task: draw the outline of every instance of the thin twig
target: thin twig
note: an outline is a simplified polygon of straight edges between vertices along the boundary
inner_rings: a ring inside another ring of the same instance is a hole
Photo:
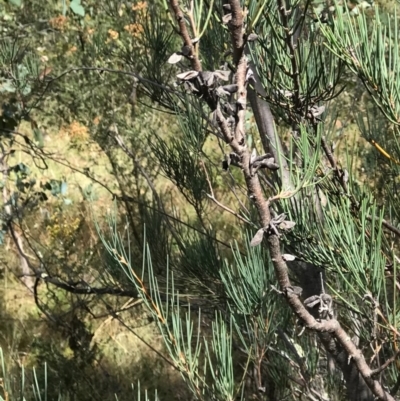
[[[389,222],[387,220],[383,220],[382,218],[382,225],[392,232],[393,233],[400,237],[400,229],[399,229],[394,226]],[[372,217],[368,216],[367,219],[370,221],[372,221]]]
[[[244,223],[254,225],[252,222],[244,218],[239,214],[233,210],[228,207],[224,205],[215,198],[214,192],[212,186],[207,170],[203,161],[200,161],[206,176],[206,180],[208,184],[211,194],[206,193],[206,196],[222,209],[228,212],[233,215]]]
[[[398,350],[391,358],[387,359],[385,363],[378,368],[375,369],[371,371],[371,375],[373,376],[378,374],[380,373],[387,368],[390,364],[394,362],[400,354],[400,350]]]

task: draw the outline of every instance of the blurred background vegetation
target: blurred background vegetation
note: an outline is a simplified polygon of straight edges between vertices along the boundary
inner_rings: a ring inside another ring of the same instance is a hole
[[[228,243],[239,235],[242,228],[229,213],[211,213],[219,208],[214,204],[205,202],[184,187],[185,177],[172,178],[175,171],[165,171],[163,167],[173,165],[173,155],[167,145],[178,140],[182,128],[170,114],[179,113],[165,90],[149,89],[145,81],[138,86],[137,73],[159,84],[173,81],[176,70],[165,62],[177,46],[167,14],[154,13],[163,5],[157,1],[31,0],[0,0],[0,128],[19,133],[1,137],[2,152],[7,154],[6,176],[0,179],[2,207],[12,206],[18,213],[12,224],[14,242],[5,233],[9,222],[5,213],[1,218],[3,229],[0,233],[0,346],[3,351],[3,380],[0,384],[0,397],[7,400],[20,398],[22,377],[26,380],[26,393],[33,396],[46,387],[48,399],[89,400],[109,399],[130,400],[138,393],[131,386],[140,380],[142,389],[157,390],[160,399],[188,400],[188,394],[183,382],[166,357],[159,332],[147,311],[136,297],[128,280],[103,249],[96,228],[110,211],[118,211],[117,226],[131,245],[131,251],[138,267],[142,264],[145,225],[156,274],[163,278],[166,258],[172,253],[179,255],[173,267],[183,276],[189,271],[193,279],[183,283],[188,294],[198,283],[192,261],[203,256],[210,240],[219,250],[203,266],[216,266],[226,257],[232,258]],[[360,134],[355,117],[358,109],[372,107],[363,87],[349,77],[346,89],[337,102],[337,116],[333,129],[336,145],[347,151],[356,167],[359,181],[381,194],[395,193],[398,188],[385,188],[386,169],[381,156]],[[232,191],[221,184],[230,177],[210,173],[221,164],[221,155],[214,137],[198,138],[216,156],[207,161],[216,199],[233,197]],[[193,246],[182,249],[171,242],[179,243],[179,238],[193,238]],[[217,290],[211,285],[201,290],[209,297],[213,297]],[[388,11],[394,7],[394,2],[380,2]],[[172,158],[164,166],[159,160],[168,155]],[[135,149],[133,161],[128,155],[129,149]],[[205,175],[197,180],[207,186]],[[116,135],[123,140],[123,146],[114,139]],[[250,115],[248,122],[250,128],[255,124]],[[189,165],[184,174],[193,175]],[[209,235],[196,237],[196,231]],[[167,223],[162,213],[171,216]],[[37,280],[38,273],[45,279]]]
[[[152,130],[162,137],[173,136],[177,128],[167,115],[159,113],[156,98],[153,111],[143,104],[143,93],[136,93],[135,78],[119,71],[140,73],[148,65],[136,63],[137,56],[144,53],[163,60],[172,40],[162,16],[151,14],[147,2],[49,1],[6,1],[0,0],[0,47],[3,63],[0,68],[1,118],[2,128],[14,130],[20,133],[12,138],[2,138],[2,145],[12,151],[8,163],[10,172],[7,181],[0,179],[7,191],[0,201],[4,207],[11,198],[20,206],[20,213],[14,225],[15,232],[32,267],[79,289],[86,285],[103,288],[116,287],[107,273],[107,261],[94,225],[94,217],[101,221],[108,211],[118,208],[123,228],[127,218],[137,230],[132,234],[139,249],[135,256],[140,257],[143,243],[143,222],[150,219],[153,225],[162,224],[151,208],[150,189],[143,176],[110,138],[110,131],[118,129],[147,171],[146,175],[167,198],[174,199],[174,213],[194,214],[181,199],[177,190],[163,179],[152,157],[147,137]],[[77,293],[41,283],[33,296],[34,277],[20,279],[23,269],[21,255],[8,236],[1,235],[0,263],[0,343],[4,356],[8,381],[0,385],[0,396],[7,400],[20,398],[22,369],[24,365],[27,393],[35,391],[29,386],[37,380],[42,391],[46,375],[48,399],[86,400],[115,399],[115,393],[120,400],[133,399],[132,385],[140,381],[143,389],[157,389],[161,397],[173,398],[186,395],[180,377],[160,355],[162,343],[147,312],[131,293],[123,296]],[[148,49],[148,34],[160,35],[160,48]],[[163,241],[158,244],[160,261],[165,254]],[[153,72],[159,81],[166,72],[160,69]],[[114,71],[87,70],[81,67],[100,67]],[[144,29],[144,22],[156,27],[149,32]],[[131,200],[115,202],[116,196],[125,196]],[[6,232],[6,215],[0,219]]]

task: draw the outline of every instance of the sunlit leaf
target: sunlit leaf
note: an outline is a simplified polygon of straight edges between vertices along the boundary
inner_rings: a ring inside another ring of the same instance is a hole
[[[84,8],[81,4],[81,0],[72,0],[70,4],[70,7],[71,9],[74,13],[75,14],[80,16],[83,17],[85,16],[85,12]]]
[[[0,92],[5,92],[14,93],[16,90],[15,86],[12,80],[10,79],[6,79],[8,80],[2,81],[4,82],[0,84]]]
[[[34,128],[33,131],[35,141],[38,147],[41,148],[44,146],[44,140],[43,135],[41,130],[37,128]]]
[[[68,189],[68,185],[67,182],[64,181],[61,183],[60,190],[61,195],[66,195]]]
[[[181,73],[177,75],[177,78],[183,80],[190,80],[197,77],[199,74],[199,72],[197,71],[186,71],[188,72]]]
[[[215,72],[214,70],[214,75],[218,77],[220,79],[226,81],[228,81],[231,73],[230,71],[220,70],[216,70]]]
[[[182,55],[177,53],[173,53],[169,58],[167,62],[170,64],[175,64],[182,60],[183,56]]]
[[[291,221],[282,221],[284,222],[280,223],[279,228],[282,230],[287,231],[293,228],[296,224],[295,222]]]
[[[9,2],[10,3],[18,7],[20,7],[22,4],[22,0],[8,0]]]
[[[264,234],[264,228],[260,228],[254,236],[250,243],[250,246],[256,246],[260,244],[262,242]]]
[[[258,35],[254,33],[252,33],[248,36],[247,40],[248,42],[252,42],[257,40],[258,39]]]

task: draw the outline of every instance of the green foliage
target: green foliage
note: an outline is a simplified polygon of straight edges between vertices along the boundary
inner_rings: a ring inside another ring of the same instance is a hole
[[[393,77],[394,71],[397,71],[399,62],[397,18],[396,13],[384,23],[378,9],[375,10],[375,17],[372,21],[363,14],[356,17],[350,17],[347,12],[337,6],[333,29],[327,29],[321,26],[321,31],[328,41],[328,45],[332,53],[339,59],[343,60],[346,64],[364,83],[372,98],[386,118],[393,123],[398,124],[399,119],[395,97],[398,90],[396,86],[398,82]]]
[[[72,0],[70,3],[70,8],[73,12],[75,14],[79,16],[84,17],[85,15],[85,10],[81,3],[81,0]]]
[[[361,11],[367,4],[361,3],[351,11],[344,5],[327,8],[320,2],[242,1],[244,22],[239,38],[251,63],[244,76],[246,91],[255,91],[253,101],[239,90],[237,38],[233,34],[232,10],[219,0],[178,2],[184,17],[177,20],[169,1],[101,3],[77,0],[49,3],[0,0],[1,33],[0,48],[0,159],[2,199],[0,242],[11,241],[21,266],[25,260],[36,283],[33,287],[36,306],[52,322],[61,344],[32,341],[33,360],[52,368],[44,373],[45,390],[39,390],[42,373],[34,373],[34,387],[25,398],[56,399],[60,391],[75,399],[88,400],[113,392],[113,378],[103,379],[95,366],[104,355],[92,341],[91,319],[114,318],[132,330],[137,315],[120,316],[126,302],[121,294],[140,298],[148,314],[144,321],[153,320],[163,338],[168,360],[182,377],[194,399],[206,400],[327,398],[344,399],[343,376],[327,365],[329,350],[321,346],[324,337],[311,330],[304,334],[285,301],[296,286],[278,288],[277,259],[261,246],[253,247],[244,230],[258,228],[259,244],[276,234],[281,257],[288,265],[291,282],[302,285],[315,270],[318,291],[315,305],[306,309],[321,322],[336,317],[349,335],[354,335],[368,365],[378,370],[397,353],[397,282],[399,206],[396,181],[399,165],[398,15],[384,16],[376,7],[373,14]],[[393,363],[371,378],[388,388],[396,390],[397,364]],[[105,209],[112,207],[111,199],[117,199],[106,231],[101,223]],[[272,218],[267,226],[259,218],[261,207],[267,202]],[[89,209],[96,214],[100,243],[92,234]],[[333,301],[327,316],[322,314],[322,297],[329,294]],[[276,121],[256,108],[264,100]],[[363,151],[363,141],[351,149],[361,135],[374,147]],[[149,377],[151,363],[133,366]],[[331,141],[351,135],[333,151]],[[346,126],[350,106],[358,116]],[[259,194],[254,191],[254,176],[261,182]],[[183,34],[180,21],[187,27],[190,43]],[[77,181],[69,177],[72,170],[81,174]],[[223,121],[231,138],[224,138]],[[60,144],[50,151],[49,140]],[[91,374],[94,382],[84,383]],[[197,71],[196,60],[204,71]]]

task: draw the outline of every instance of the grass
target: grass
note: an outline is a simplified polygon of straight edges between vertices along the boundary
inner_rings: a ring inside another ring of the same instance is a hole
[[[140,381],[142,389],[158,389],[158,394],[167,399],[179,399],[179,391],[186,400],[180,375],[159,357],[154,350],[163,353],[163,344],[155,325],[146,321],[146,314],[141,306],[120,315],[129,328],[107,316],[95,320],[86,314],[84,321],[94,334],[90,346],[98,349],[95,360],[90,363],[82,363],[69,346],[68,337],[61,328],[54,327],[43,314],[39,312],[31,294],[11,273],[18,272],[19,259],[10,243],[6,247],[7,251],[2,257],[5,266],[0,294],[3,322],[0,345],[4,348],[7,359],[17,366],[34,367],[47,362],[49,380],[53,380],[52,394],[56,394],[55,382],[69,392],[67,375],[73,375],[78,382],[70,394],[80,394],[81,400],[98,399],[100,388],[109,400],[118,394],[118,400],[131,399],[132,384]],[[59,132],[49,133],[45,140],[44,149],[52,154],[54,160],[48,162],[48,169],[43,171],[29,163],[32,174],[39,183],[51,179],[68,181],[68,190],[65,196],[72,200],[72,204],[66,206],[59,197],[52,197],[40,207],[48,209],[48,218],[38,217],[37,213],[26,220],[25,230],[35,242],[49,251],[56,260],[64,254],[63,244],[69,235],[75,236],[74,219],[85,222],[85,230],[75,238],[76,245],[68,260],[72,264],[79,261],[80,256],[91,247],[95,248],[98,238],[92,224],[83,190],[93,183],[89,178],[76,171],[71,171],[70,166],[83,170],[88,167],[93,175],[101,178],[104,183],[112,187],[115,180],[107,157],[97,144],[88,138],[84,127],[75,124]],[[96,200],[91,202],[91,208],[100,219],[114,205],[110,194],[98,184],[93,184]],[[28,162],[25,152],[17,151],[10,163]],[[71,299],[68,294],[56,291],[57,299],[67,306]],[[96,266],[89,265],[85,275],[96,275]],[[157,183],[158,188],[163,189],[163,184]],[[22,127],[22,131],[27,131],[27,127]],[[42,283],[40,289],[45,289]],[[87,393],[84,399],[82,393]]]

